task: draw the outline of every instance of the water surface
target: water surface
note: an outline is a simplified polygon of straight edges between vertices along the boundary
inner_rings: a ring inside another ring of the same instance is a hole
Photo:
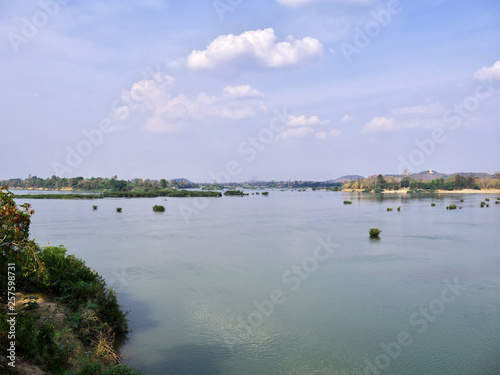
[[[30,200],[35,211],[30,235],[43,245],[63,245],[105,276],[108,283],[118,290],[121,303],[128,310],[132,332],[123,348],[126,362],[148,374],[210,374],[239,375],[270,374],[500,374],[500,368],[500,206],[490,197],[490,208],[480,208],[478,203],[488,195],[428,195],[419,197],[316,191],[271,191],[268,197],[256,195],[207,199],[177,198],[104,199],[93,201],[63,200]],[[324,257],[326,250],[318,247],[322,241],[332,243],[330,256],[324,260],[314,260],[315,254]],[[369,240],[367,230],[378,226],[382,231],[380,240]],[[165,204],[166,213],[154,213],[151,207],[156,204]],[[281,296],[279,304],[270,302],[273,291]],[[452,202],[463,208],[451,211],[444,208]],[[351,200],[353,205],[344,205],[342,200]],[[406,346],[397,345],[398,337],[404,342]],[[116,213],[116,207],[123,207],[123,213]]]

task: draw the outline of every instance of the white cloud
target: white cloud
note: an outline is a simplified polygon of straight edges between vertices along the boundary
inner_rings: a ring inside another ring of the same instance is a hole
[[[133,114],[141,114],[146,117],[145,122],[145,129],[152,132],[167,132],[176,130],[190,123],[213,119],[230,120],[241,120],[268,111],[261,98],[264,94],[248,85],[236,86],[228,86],[223,89],[221,95],[209,95],[204,92],[200,93],[193,99],[182,93],[175,95],[170,94],[175,81],[171,76],[166,76],[162,79],[143,80],[133,84],[131,90],[122,93],[122,101],[128,105],[118,108],[115,118],[119,118],[126,110]]]
[[[379,117],[374,117],[360,130],[364,133],[372,133],[376,132],[383,131],[393,130],[394,120],[393,118]]]
[[[228,99],[256,98],[265,96],[257,89],[252,89],[250,85],[241,85],[239,86],[228,86],[224,88],[223,93],[224,91],[224,96]]]
[[[343,122],[347,122],[352,120],[353,118],[353,116],[346,114],[341,118],[340,122],[341,120],[342,124]]]
[[[386,116],[375,116],[366,124],[364,126],[361,131],[363,133],[373,133],[383,131],[391,131],[412,128],[423,128],[428,129],[443,126],[445,123],[443,119],[443,115],[446,110],[440,103],[427,100],[423,104],[414,106],[403,107],[392,109]]]
[[[489,67],[483,67],[478,70],[474,73],[474,77],[478,79],[491,81],[496,80],[500,80],[500,60],[499,60]]]
[[[297,128],[291,128],[284,131],[280,133],[277,137],[278,138],[284,139],[297,138],[301,138],[306,137],[314,133],[314,132],[313,128],[309,127],[301,127]]]
[[[289,116],[287,125],[290,126],[309,126],[321,124],[327,124],[331,121],[327,120],[320,120],[318,116],[312,116],[308,118],[305,116],[296,116],[290,115],[292,116]]]
[[[288,37],[286,41],[281,42],[277,42],[277,38],[272,28],[261,30],[246,31],[239,35],[228,34],[219,36],[209,44],[205,50],[193,50],[187,59],[187,66],[193,69],[211,69],[221,65],[233,62],[239,62],[250,63],[269,68],[278,68],[290,66],[295,66],[319,58],[323,53],[323,46],[317,39],[310,37],[306,37],[302,39],[295,39]]]
[[[374,0],[277,0],[277,3],[288,7],[295,8],[307,5],[318,3],[343,4],[352,5],[361,5],[374,3]]]

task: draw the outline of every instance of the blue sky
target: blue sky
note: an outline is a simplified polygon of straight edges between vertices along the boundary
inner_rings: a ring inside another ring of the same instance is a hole
[[[0,178],[36,176],[118,176],[122,178],[187,178],[194,181],[299,180],[330,180],[345,174],[366,175],[432,169],[444,172],[475,171],[494,172],[499,170],[500,28],[500,2],[493,0],[464,1],[458,0],[397,1],[367,0],[186,0],[37,1],[0,2],[0,102],[2,117]]]

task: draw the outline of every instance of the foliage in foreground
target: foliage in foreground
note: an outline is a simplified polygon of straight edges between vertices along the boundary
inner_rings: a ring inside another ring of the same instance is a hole
[[[128,326],[126,315],[119,304],[116,292],[107,286],[102,276],[87,266],[84,261],[68,253],[63,246],[40,248],[34,241],[29,239],[29,227],[33,211],[28,204],[17,206],[13,199],[13,194],[5,188],[0,188],[0,268],[7,271],[7,264],[15,264],[15,291],[28,291],[31,295],[26,298],[25,308],[16,307],[16,356],[27,360],[52,374],[135,374],[125,366],[116,366],[120,359],[115,349],[115,335],[127,332]],[[0,290],[0,346],[7,349],[10,342],[7,334],[9,327],[7,320],[7,287]],[[49,296],[60,303],[64,311],[60,314],[39,308],[34,294]],[[77,364],[84,360],[96,367],[102,366],[100,371],[84,372],[85,368]],[[0,277],[1,285],[7,285],[7,272],[1,272]],[[5,373],[12,369],[0,362],[1,372]]]

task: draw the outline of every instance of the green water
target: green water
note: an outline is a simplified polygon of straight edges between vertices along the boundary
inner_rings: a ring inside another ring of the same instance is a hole
[[[398,374],[500,374],[500,206],[490,197],[490,207],[479,208],[479,203],[486,195],[446,195],[418,197],[315,191],[271,191],[269,196],[222,197],[201,201],[188,198],[108,199],[96,201],[31,200],[35,211],[31,234],[41,244],[62,244],[106,277],[107,282],[118,290],[121,303],[129,311],[131,332],[123,348],[125,361],[148,374]],[[382,229],[381,240],[368,239],[368,230],[371,226]],[[166,213],[153,213],[153,204],[165,205]],[[452,211],[444,209],[451,202],[463,208]],[[353,205],[344,205],[342,200],[353,200]],[[100,205],[97,211],[92,210],[93,203]],[[116,213],[116,207],[123,207],[123,213]]]

